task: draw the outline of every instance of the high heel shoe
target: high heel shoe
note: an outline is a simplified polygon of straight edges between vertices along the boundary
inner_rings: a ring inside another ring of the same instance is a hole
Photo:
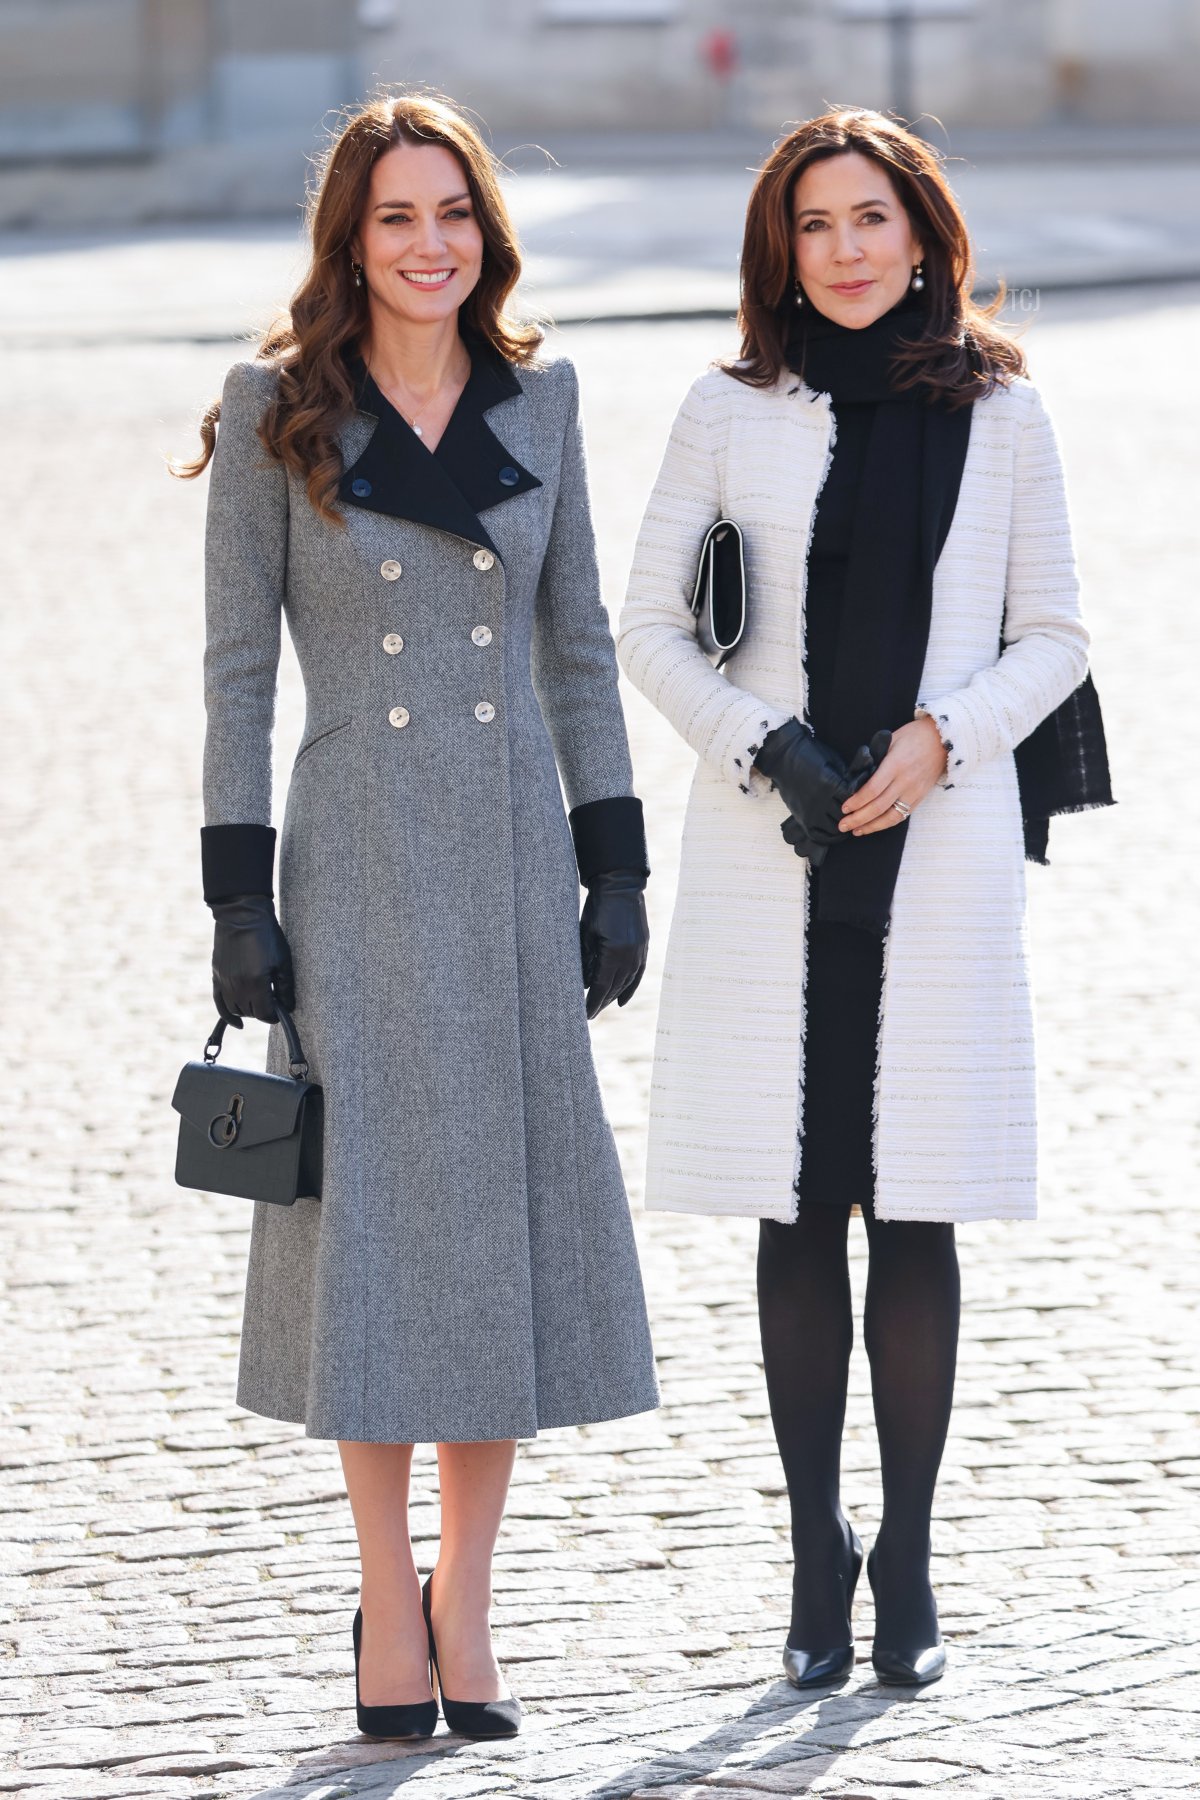
[[[923,1685],[939,1679],[945,1672],[946,1654],[940,1630],[935,1626],[936,1635],[933,1643],[909,1652],[881,1645],[877,1630],[872,1649],[872,1663],[877,1677],[882,1683],[898,1685]],[[876,1593],[874,1574],[875,1545],[867,1559],[867,1572],[872,1594]]]
[[[851,1673],[855,1665],[855,1645],[852,1633],[849,1645],[835,1649],[810,1652],[785,1645],[783,1656],[784,1671],[789,1682],[796,1688],[805,1689],[840,1681]],[[847,1614],[849,1614],[863,1561],[863,1545],[850,1527],[850,1545],[851,1567],[847,1588]]]
[[[442,1712],[451,1731],[475,1739],[511,1737],[520,1731],[522,1712],[520,1701],[514,1697],[481,1702],[455,1701],[446,1696],[442,1683],[431,1616],[431,1575],[422,1587],[422,1606],[427,1628],[431,1668],[437,1679],[437,1690]]]
[[[354,1617],[352,1630],[355,1672],[355,1693],[357,1725],[360,1732],[371,1737],[393,1739],[425,1739],[432,1736],[437,1723],[438,1709],[436,1698],[416,1703],[366,1706],[361,1701],[359,1691],[359,1669],[362,1629],[362,1614],[360,1606]]]

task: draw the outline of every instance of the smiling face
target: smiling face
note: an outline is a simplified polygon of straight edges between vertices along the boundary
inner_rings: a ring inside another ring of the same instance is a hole
[[[806,302],[837,322],[853,328],[867,326],[897,303],[907,289],[915,266],[923,259],[923,250],[888,174],[878,162],[857,152],[848,151],[810,163],[794,185],[792,208],[794,270],[802,285]]]
[[[480,278],[484,241],[463,167],[454,153],[441,144],[414,145],[406,142],[391,147],[373,165],[366,206],[351,248],[354,258],[363,265],[363,277],[372,307],[378,306],[409,324],[432,324],[456,313]]]

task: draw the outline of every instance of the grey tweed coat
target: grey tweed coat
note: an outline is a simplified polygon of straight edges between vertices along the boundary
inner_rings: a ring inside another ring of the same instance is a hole
[[[651,1410],[659,1399],[627,1199],[591,1056],[578,941],[579,884],[559,772],[569,806],[631,793],[631,770],[611,635],[599,592],[574,369],[565,358],[519,369],[476,348],[471,379],[436,454],[430,454],[366,376],[341,437],[343,530],[319,518],[297,479],[265,455],[254,431],[276,382],[268,366],[241,361],[228,372],[211,475],[207,522],[204,803],[207,824],[270,824],[270,756],[281,617],[286,616],[306,687],[306,723],[287,792],[278,871],[279,914],[294,955],[298,1029],[327,1107],[323,1195],[286,1208],[255,1202],[236,1399],[255,1413],[304,1424],[308,1436],[384,1442],[496,1440]],[[287,1069],[281,1027],[271,1027],[268,1067]]]

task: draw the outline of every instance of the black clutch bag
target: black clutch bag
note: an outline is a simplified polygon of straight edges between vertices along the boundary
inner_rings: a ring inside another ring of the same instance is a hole
[[[307,1080],[308,1068],[294,1023],[282,1006],[277,1013],[288,1043],[289,1076],[219,1067],[217,1061],[226,1025],[219,1020],[204,1047],[203,1060],[188,1062],[180,1073],[171,1103],[180,1116],[175,1178],[180,1186],[286,1205],[302,1197],[321,1198],[323,1093],[319,1084]]]
[[[702,648],[719,670],[741,641],[746,625],[746,585],[743,538],[740,528],[732,519],[720,518],[708,529],[701,547],[691,609],[697,621],[697,636]]]

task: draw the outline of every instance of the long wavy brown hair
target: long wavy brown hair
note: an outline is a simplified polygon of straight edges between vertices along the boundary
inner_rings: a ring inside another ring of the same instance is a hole
[[[258,434],[266,452],[305,479],[309,501],[330,523],[345,525],[334,503],[343,464],[335,436],[353,409],[353,389],[343,353],[358,344],[368,325],[367,288],[354,285],[350,244],[365,212],[373,165],[398,143],[443,145],[461,162],[484,241],[481,275],[458,314],[462,333],[484,338],[509,361],[527,364],[535,355],[545,335],[537,324],[515,320],[505,309],[522,272],[518,243],[499,183],[499,165],[473,123],[446,96],[423,91],[377,92],[350,117],[319,160],[317,183],[309,190],[306,221],[311,244],[311,264],[288,306],[268,327],[256,349],[256,359],[278,370],[278,395],[265,412]],[[193,461],[169,463],[172,473],[187,479],[201,474],[213,455],[221,407],[219,397],[206,408],[199,426],[203,449]]]
[[[968,230],[935,150],[890,117],[871,109],[838,107],[800,125],[776,146],[760,171],[748,203],[741,263],[740,358],[722,361],[722,369],[751,386],[772,386],[788,365],[788,342],[795,328],[793,232],[793,196],[799,177],[813,162],[854,151],[876,162],[890,179],[924,248],[923,330],[894,355],[893,371],[897,390],[927,383],[931,396],[951,410],[980,398],[1027,369],[1022,347],[994,319],[1005,303],[1005,284],[985,308],[973,302],[974,266]]]

